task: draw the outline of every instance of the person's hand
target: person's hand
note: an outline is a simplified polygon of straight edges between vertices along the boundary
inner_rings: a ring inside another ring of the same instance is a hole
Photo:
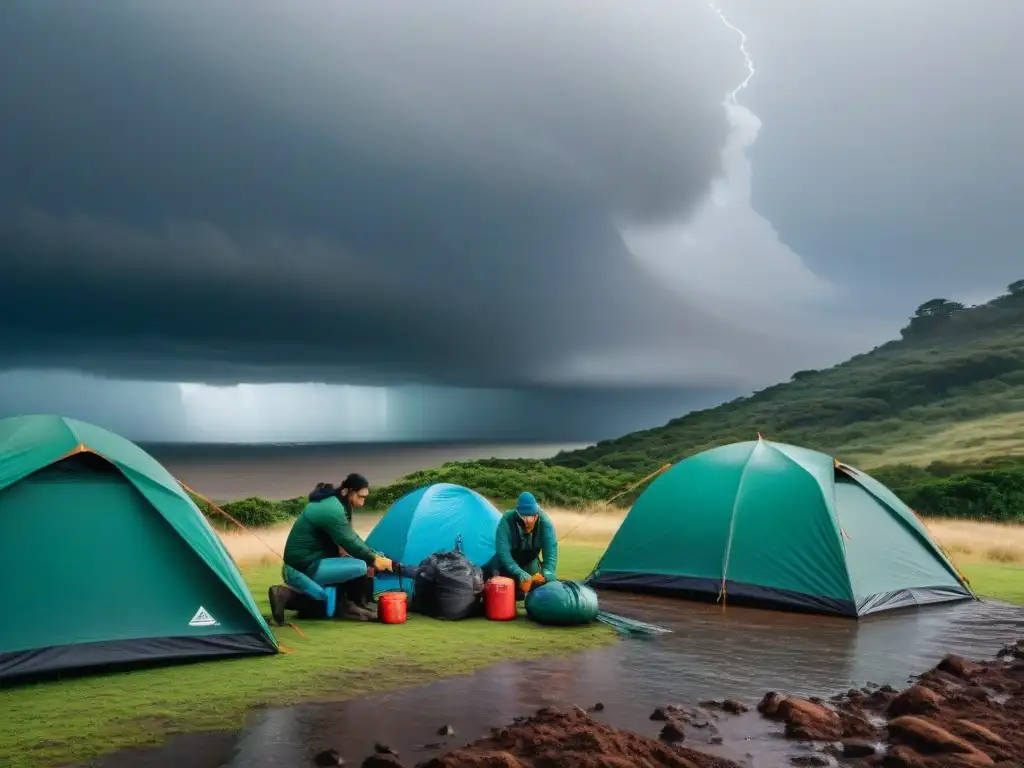
[[[533,579],[531,578],[524,581],[520,583],[521,590],[525,593],[529,592],[533,584]]]
[[[541,573],[537,573],[532,576],[532,582],[533,582],[539,585],[542,585],[546,583],[546,578]]]
[[[393,567],[393,564],[391,560],[382,556],[376,556],[373,567],[377,571],[392,571]]]

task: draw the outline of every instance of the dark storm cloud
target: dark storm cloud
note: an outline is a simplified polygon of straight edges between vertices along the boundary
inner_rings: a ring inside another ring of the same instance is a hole
[[[572,361],[650,348],[676,360],[671,373],[633,370],[625,377],[638,386],[686,377],[688,354],[702,383],[733,378],[701,360],[730,344],[736,355],[777,359],[781,345],[691,307],[634,262],[614,226],[679,218],[701,200],[717,173],[728,126],[719,102],[742,69],[729,31],[700,3],[544,0],[527,4],[380,0],[364,4],[218,2],[57,4],[36,0],[0,4],[0,122],[0,244],[6,300],[0,304],[0,364],[62,365],[126,376],[209,381],[242,380],[426,381],[475,386],[575,384]]]
[[[1024,28],[1024,4],[1016,0],[949,2],[930,0],[858,0],[854,2],[807,2],[803,0],[729,0],[725,8],[748,35],[750,49],[758,64],[757,76],[743,97],[765,125],[752,154],[756,169],[754,204],[818,273],[847,287],[862,314],[882,312],[899,320],[933,295],[980,300],[1024,275],[1024,229],[1021,225],[1020,202],[1024,197],[1024,149],[1021,142],[1024,108],[1021,92],[1020,30]]]

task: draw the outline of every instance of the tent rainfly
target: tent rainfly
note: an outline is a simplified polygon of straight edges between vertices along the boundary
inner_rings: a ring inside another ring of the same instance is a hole
[[[0,560],[14,580],[9,585],[13,613],[0,623],[0,683],[41,674],[175,660],[277,653],[279,646],[224,545],[195,504],[163,466],[133,442],[94,425],[54,415],[12,417],[0,421]]]
[[[595,588],[653,592],[699,600],[719,600],[759,607],[860,617],[893,609],[942,602],[977,599],[966,582],[914,512],[889,489],[869,475],[818,451],[760,439],[713,448],[685,459],[660,476],[640,495],[586,583]]]

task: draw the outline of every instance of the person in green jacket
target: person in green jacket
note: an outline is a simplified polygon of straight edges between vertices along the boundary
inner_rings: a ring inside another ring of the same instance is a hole
[[[524,491],[519,497],[515,509],[504,512],[497,528],[495,542],[495,564],[500,575],[513,579],[517,586],[517,599],[523,599],[533,586],[556,580],[557,556],[557,543],[554,526],[550,518],[539,506],[533,494]]]
[[[390,571],[394,565],[389,559],[371,549],[356,532],[351,524],[353,507],[362,507],[369,492],[369,482],[361,475],[352,472],[337,488],[329,484],[320,483],[309,496],[309,502],[295,521],[286,542],[283,558],[286,565],[304,574],[322,587],[339,587],[339,604],[334,616],[362,621],[372,619],[372,579],[375,571]],[[279,626],[284,624],[284,610],[299,610],[303,603],[303,595],[287,585],[275,585],[270,588],[269,595],[272,616]]]

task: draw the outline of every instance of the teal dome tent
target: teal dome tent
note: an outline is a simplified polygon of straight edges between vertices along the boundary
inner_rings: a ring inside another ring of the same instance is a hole
[[[59,671],[137,663],[278,652],[278,644],[223,543],[193,502],[164,467],[134,443],[96,426],[60,416],[22,416],[0,420],[0,559],[7,573],[11,613],[0,624],[0,681]]]
[[[491,502],[475,491],[455,484],[437,483],[414,490],[397,500],[387,511],[366,539],[368,546],[390,558],[405,565],[415,566],[434,553],[454,550],[458,546],[472,564],[485,567],[494,558],[496,529],[501,515]],[[391,574],[378,574],[375,587],[378,591],[397,587],[397,578]],[[411,590],[411,582],[405,581],[406,590]]]
[[[818,612],[857,617],[897,608],[976,598],[963,578],[914,513],[893,492],[867,474],[816,451],[760,439],[715,448],[687,458],[660,476],[640,495],[586,583],[597,589],[627,589],[770,608]]]

